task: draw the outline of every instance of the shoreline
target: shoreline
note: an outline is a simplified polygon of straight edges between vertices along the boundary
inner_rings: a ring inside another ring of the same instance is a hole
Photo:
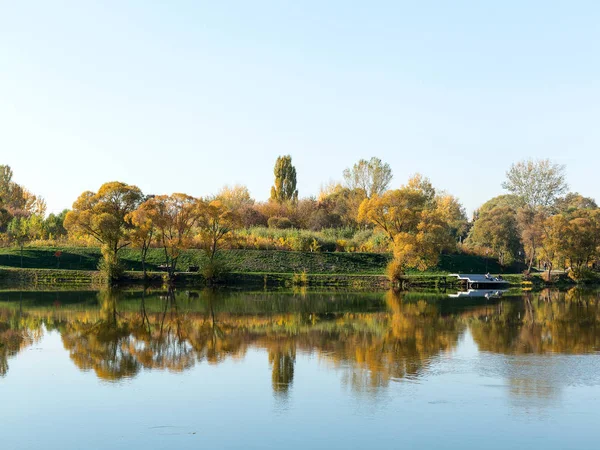
[[[277,272],[229,272],[210,282],[201,273],[177,272],[173,281],[174,287],[205,287],[209,286],[222,287],[276,288],[305,287],[340,288],[363,290],[385,290],[395,287],[384,274],[357,274],[333,273],[328,274]],[[0,283],[13,286],[24,283],[30,286],[49,287],[80,287],[99,288],[107,286],[107,282],[100,271],[82,270],[0,267]],[[407,288],[461,289],[461,283],[447,274],[431,273],[406,274]],[[164,272],[149,271],[145,280],[141,271],[127,271],[115,286],[121,287],[136,286],[158,287],[167,284]],[[509,283],[510,288],[574,287],[578,285],[573,282],[545,283],[538,274],[526,281],[522,274],[503,274],[504,279]]]

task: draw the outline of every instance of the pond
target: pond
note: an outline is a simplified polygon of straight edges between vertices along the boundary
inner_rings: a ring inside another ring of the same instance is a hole
[[[568,291],[510,292],[481,296],[418,292],[396,293],[321,292],[301,290],[293,292],[195,291],[151,291],[51,292],[0,290],[0,428],[2,449],[160,449],[401,448],[463,449],[476,448],[587,448],[596,445],[600,407],[600,292],[575,290]]]

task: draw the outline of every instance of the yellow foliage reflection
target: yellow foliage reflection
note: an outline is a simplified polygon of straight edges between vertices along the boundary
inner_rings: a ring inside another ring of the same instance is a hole
[[[376,389],[389,384],[391,380],[420,377],[442,353],[452,351],[467,327],[481,351],[500,353],[585,353],[600,349],[600,308],[597,295],[575,290],[563,293],[549,290],[465,307],[457,311],[447,312],[449,299],[441,300],[390,292],[365,302],[364,297],[341,294],[315,294],[308,291],[280,296],[267,294],[224,294],[211,290],[192,292],[125,293],[107,290],[98,293],[94,302],[56,307],[21,307],[14,303],[0,305],[0,375],[7,374],[9,358],[41,337],[44,330],[57,330],[75,366],[82,370],[93,371],[101,380],[114,381],[136,376],[141,370],[185,371],[200,363],[218,364],[226,360],[243,358],[249,348],[265,350],[271,371],[271,385],[275,394],[286,396],[294,382],[296,360],[299,354],[314,354],[323,362],[341,371],[343,380],[355,391]]]

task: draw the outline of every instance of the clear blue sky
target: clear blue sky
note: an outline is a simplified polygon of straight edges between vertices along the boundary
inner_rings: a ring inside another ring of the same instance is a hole
[[[290,153],[297,168],[300,196],[316,195],[322,183],[341,178],[342,170],[361,158],[378,156],[392,166],[396,187],[417,171],[429,176],[436,186],[458,196],[469,210],[502,191],[500,184],[510,163],[528,157],[547,157],[566,165],[571,188],[600,200],[600,185],[597,180],[600,157],[600,2],[594,1],[284,1],[22,1],[0,0],[0,163],[11,164],[17,181],[45,197],[52,212],[69,206],[83,190],[96,190],[104,181],[119,180],[138,185],[147,193],[184,192],[199,196],[215,193],[224,184],[244,183],[258,200],[267,198],[273,179],[272,168],[277,155]]]

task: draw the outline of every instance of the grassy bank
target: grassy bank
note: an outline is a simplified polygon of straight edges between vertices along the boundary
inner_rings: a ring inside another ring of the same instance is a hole
[[[227,250],[219,253],[219,258],[228,272],[245,273],[293,273],[306,272],[312,274],[340,274],[383,275],[392,255],[379,253],[307,252],[299,252],[272,250]],[[100,250],[96,248],[71,247],[63,248],[44,248],[33,247],[23,249],[22,268],[42,269],[79,270],[92,271],[96,270],[101,257]],[[428,272],[430,274],[443,274],[456,272],[467,273],[502,273],[502,269],[495,260],[467,254],[442,255],[439,265]],[[178,271],[186,271],[191,266],[202,266],[208,261],[204,252],[197,250],[185,250],[180,258],[178,266]],[[11,248],[0,248],[0,266],[17,268],[21,268],[21,258],[19,249]],[[121,258],[126,269],[130,271],[142,271],[139,249],[126,249],[121,250]],[[160,265],[164,263],[164,256],[161,249],[149,249],[147,260],[147,266],[150,271],[156,271]],[[503,270],[508,273],[520,273],[520,267],[511,267]],[[56,256],[60,250],[60,257]]]
[[[0,270],[0,282],[7,284],[14,285],[25,284],[31,286],[63,286],[76,287],[78,286],[87,287],[101,286],[106,283],[99,271],[77,270],[45,269],[24,269],[8,267],[2,267]]]
[[[387,289],[390,285],[385,275],[385,269],[392,255],[379,253],[301,252],[270,250],[227,250],[219,253],[219,259],[227,272],[218,280],[222,284],[236,286],[272,287],[281,286],[309,286]],[[102,285],[102,279],[96,269],[101,257],[99,249],[75,247],[67,248],[45,248],[32,247],[24,249],[22,257],[19,249],[0,248],[0,279],[6,283],[25,283],[42,286],[55,284],[70,285]],[[452,285],[452,281],[444,276],[454,272],[467,273],[502,272],[496,261],[466,254],[442,255],[437,267],[425,273],[413,272],[408,273],[409,283],[414,286],[442,287]],[[191,265],[202,267],[208,260],[204,252],[197,250],[186,250],[180,258],[176,283],[188,286],[203,286],[207,281],[198,273],[186,273]],[[123,280],[124,284],[142,284],[140,252],[135,249],[124,249],[120,255],[127,271]],[[149,284],[162,285],[164,274],[157,269],[164,261],[161,249],[150,249],[147,259],[147,267],[149,271]],[[521,284],[522,276],[514,275],[509,280],[514,284]]]

